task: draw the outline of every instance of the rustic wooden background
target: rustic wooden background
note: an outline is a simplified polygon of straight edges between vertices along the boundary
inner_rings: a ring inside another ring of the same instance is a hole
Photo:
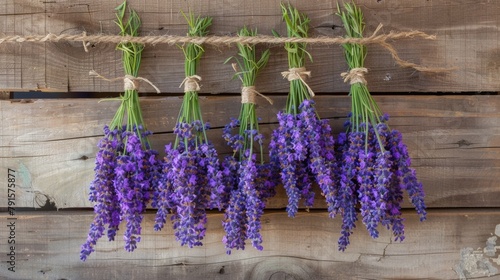
[[[79,259],[79,246],[84,242],[93,213],[87,198],[88,186],[92,179],[97,140],[102,136],[102,127],[110,121],[117,104],[112,102],[98,102],[97,98],[69,98],[45,99],[53,92],[102,96],[113,95],[121,90],[121,85],[88,77],[91,68],[108,77],[122,76],[120,54],[112,45],[92,44],[87,54],[80,43],[51,43],[0,44],[0,173],[0,210],[7,210],[7,168],[15,169],[17,173],[16,205],[23,208],[16,213],[16,273],[8,271],[6,261],[8,229],[6,213],[0,213],[0,279],[150,279],[446,279],[475,278],[498,274],[500,259],[498,253],[487,255],[483,249],[500,235],[500,136],[500,54],[498,32],[500,13],[500,3],[487,0],[356,0],[364,11],[367,23],[366,33],[370,34],[380,22],[384,25],[383,32],[417,30],[437,35],[436,41],[404,40],[393,42],[402,58],[425,66],[456,67],[451,73],[432,75],[399,68],[382,48],[370,45],[366,64],[370,71],[366,79],[381,108],[391,115],[391,127],[402,131],[419,178],[424,185],[429,213],[428,220],[420,224],[409,204],[405,205],[407,239],[403,243],[393,242],[389,233],[383,230],[379,239],[372,240],[360,223],[347,252],[338,252],[336,243],[340,229],[339,220],[328,218],[320,196],[312,212],[301,211],[295,219],[285,217],[286,198],[282,188],[269,203],[263,219],[264,252],[250,248],[226,256],[221,240],[223,233],[220,212],[211,212],[205,246],[193,249],[179,247],[170,228],[158,233],[152,230],[154,210],[146,215],[142,242],[134,253],[125,253],[122,240],[113,242],[99,241],[96,252],[83,264]],[[212,1],[176,0],[166,2],[129,0],[130,6],[137,10],[143,20],[142,35],[185,34],[186,25],[179,11],[190,9],[199,14],[214,16],[213,35],[232,35],[243,25],[255,27],[263,34],[270,34],[273,29],[283,34],[285,29],[280,16],[279,1],[216,0]],[[116,34],[113,10],[121,1],[57,0],[4,0],[0,5],[0,35],[97,33]],[[174,138],[172,131],[180,104],[181,91],[178,87],[184,76],[182,54],[175,46],[158,45],[145,48],[140,74],[158,86],[165,93],[155,97],[145,85],[141,90],[145,96],[141,100],[147,125],[155,134],[152,138],[153,146],[159,151]],[[214,126],[209,135],[221,154],[230,152],[221,139],[221,127],[239,111],[239,82],[232,80],[233,70],[222,63],[236,52],[235,47],[209,47],[200,67],[200,74],[203,78],[201,104],[205,119]],[[321,116],[329,119],[335,133],[339,133],[350,106],[347,90],[339,74],[347,69],[340,46],[309,46],[314,62],[306,64],[313,75],[309,82],[318,95],[315,99]],[[258,89],[274,98],[274,106],[260,101],[258,112],[266,137],[276,126],[276,114],[284,105],[288,84],[279,73],[287,68],[286,55],[281,46],[271,46],[271,62],[258,80]],[[343,30],[335,12],[337,1],[290,1],[311,17],[311,36],[343,36]],[[31,98],[13,99],[20,92],[34,91]]]

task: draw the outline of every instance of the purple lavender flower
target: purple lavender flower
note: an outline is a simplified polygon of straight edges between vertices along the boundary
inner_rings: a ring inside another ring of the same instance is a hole
[[[365,226],[370,234],[373,238],[377,238],[378,236],[377,226],[379,221],[376,218],[375,214],[377,211],[375,202],[375,198],[378,194],[374,185],[373,178],[372,176],[374,171],[374,153],[370,151],[366,152],[362,150],[359,155],[359,164],[360,168],[356,179],[358,184],[358,197],[361,207],[361,216],[363,217],[362,221]]]
[[[388,196],[389,194],[389,186],[393,176],[393,173],[391,173],[391,168],[392,164],[390,152],[386,151],[382,153],[378,153],[377,157],[375,161],[375,165],[373,175],[374,191],[373,196],[374,200],[372,201],[373,205],[371,213],[371,220],[378,222],[374,226],[374,230],[375,230],[379,221],[381,222],[385,220],[386,218]],[[377,234],[373,234],[372,237],[377,238],[379,233],[375,231]]]
[[[280,112],[277,115],[279,123],[278,129],[274,129],[269,149],[271,161],[275,165],[275,169],[279,170],[280,176],[288,197],[287,211],[289,216],[294,217],[298,209],[298,203],[300,199],[298,186],[298,179],[296,175],[297,163],[295,162],[296,154],[305,150],[304,148],[298,152],[293,149],[293,147],[302,147],[302,145],[295,145],[293,140],[301,141],[293,137],[298,137],[294,133],[296,123],[295,118],[292,114],[287,114]]]
[[[403,193],[400,185],[398,176],[399,172],[396,172],[391,181],[388,189],[389,191],[387,196],[386,207],[386,212],[385,219],[381,223],[389,229],[392,229],[393,234],[395,238],[395,241],[403,241],[405,237],[404,236],[404,227],[403,222],[404,220],[401,216],[401,204],[403,200]]]
[[[277,182],[270,177],[273,173],[270,164],[256,164],[255,154],[250,159],[239,162],[230,156],[225,160],[230,162],[224,165],[237,166],[237,169],[232,169],[233,176],[237,176],[236,180],[232,180],[231,190],[223,221],[223,226],[226,233],[223,239],[226,249],[227,254],[230,254],[232,249],[244,249],[247,238],[252,242],[252,246],[258,250],[262,250],[261,220],[267,199],[275,195],[275,189]]]
[[[334,175],[336,168],[335,153],[334,151],[335,143],[332,135],[330,126],[327,120],[320,120],[316,117],[316,113],[313,106],[314,102],[311,100],[306,99],[298,108],[302,110],[301,115],[303,115],[304,125],[304,131],[308,131],[307,136],[309,151],[310,162],[309,166],[312,172],[316,177],[316,181],[326,199],[330,215],[333,216],[333,212],[337,190],[333,184]],[[310,191],[308,196],[304,196],[306,199],[306,206],[312,206],[314,197],[314,193]]]
[[[223,224],[226,233],[223,239],[228,255],[232,249],[244,249],[246,238],[250,239],[255,249],[262,250],[262,237],[260,233],[261,226],[260,219],[264,211],[266,200],[274,194],[274,185],[269,176],[272,170],[264,163],[263,146],[263,137],[260,133],[258,125],[259,119],[256,114],[256,105],[250,96],[256,94],[244,89],[254,88],[256,78],[259,72],[267,63],[269,56],[269,50],[263,51],[261,58],[257,61],[255,46],[238,44],[239,56],[235,59],[240,69],[236,75],[242,82],[243,87],[239,119],[232,118],[230,123],[226,125],[223,131],[223,137],[227,143],[233,150],[233,155],[226,158],[223,164],[225,188],[218,194],[222,201],[222,206],[226,206]],[[257,36],[257,30],[249,30],[245,27],[238,32],[238,36]],[[239,131],[233,134],[232,130]],[[260,155],[259,161],[256,156]]]
[[[279,183],[279,179],[276,175],[271,164],[269,163],[265,163],[263,164],[257,164],[257,168],[259,176],[255,177],[256,186],[259,196],[262,200],[265,200],[272,197],[276,196],[276,187]]]
[[[158,179],[158,173],[156,161],[157,153],[149,148],[148,144],[141,143],[151,132],[142,132],[142,127],[136,128],[141,134],[140,138],[135,132],[126,131],[125,127],[111,131],[106,125],[104,129],[105,135],[99,143],[99,150],[96,157],[95,178],[90,187],[90,201],[95,202],[94,211],[96,215],[90,229],[87,241],[82,246],[80,258],[85,261],[89,254],[94,251],[94,247],[98,239],[102,236],[107,224],[108,227],[107,236],[110,241],[114,240],[118,227],[122,220],[126,220],[126,230],[124,234],[125,246],[126,251],[133,251],[140,240],[141,225],[143,214],[152,194],[152,187]]]
[[[232,130],[236,128],[240,125],[240,123],[238,119],[231,118],[231,122],[224,127],[223,132],[223,136],[224,140],[228,143],[226,144],[232,148],[233,148],[233,152],[235,153],[243,149],[244,145],[244,136],[239,134],[232,134]]]
[[[175,206],[172,210],[173,213],[171,219],[173,223],[176,239],[183,245],[187,244],[190,247],[202,245],[201,241],[205,234],[206,215],[205,210],[208,202],[206,196],[203,195],[203,185],[197,180],[202,178],[198,176],[198,163],[199,158],[198,151],[189,149],[174,158],[171,172],[167,176],[172,178],[172,183],[174,187],[173,192],[173,201]]]
[[[222,183],[224,188],[218,195],[219,203],[222,209],[226,209],[226,208],[230,207],[230,200],[232,196],[231,193],[234,189],[237,189],[239,177],[238,173],[240,162],[236,160],[236,158],[232,156],[228,156],[221,162],[222,176]]]
[[[388,188],[386,208],[386,217],[382,222],[389,230],[391,228],[396,241],[404,241],[404,228],[401,210],[401,205],[403,198],[403,190],[407,190],[411,201],[420,216],[421,221],[425,220],[426,216],[426,207],[424,201],[424,194],[422,184],[416,180],[415,170],[410,167],[411,161],[407,151],[406,145],[402,141],[401,134],[396,130],[391,131],[385,126],[381,126],[381,134],[383,134],[386,140],[386,145],[385,149],[390,152],[390,160],[392,164],[390,169],[393,176],[389,182]],[[388,117],[386,114],[383,121],[387,121]]]
[[[349,241],[349,237],[354,227],[353,218],[356,214],[356,205],[358,200],[363,223],[372,237],[377,238],[379,233],[377,228],[380,223],[392,231],[396,240],[402,241],[404,237],[403,219],[401,215],[401,204],[403,197],[403,190],[407,190],[411,200],[421,220],[425,219],[426,214],[422,184],[418,182],[414,171],[410,166],[411,161],[406,146],[402,141],[400,133],[395,130],[391,131],[387,126],[388,116],[383,114],[375,100],[371,95],[364,79],[353,79],[356,70],[363,69],[366,55],[366,46],[351,43],[343,44],[346,60],[350,70],[345,77],[346,83],[349,79],[351,84],[349,95],[351,98],[352,112],[347,123],[347,133],[338,140],[343,143],[342,147],[337,148],[337,158],[342,159],[341,168],[341,189],[339,193],[340,202],[334,207],[343,215],[343,223],[341,235],[339,242],[339,249],[344,251]],[[360,8],[353,4],[345,4],[345,10],[338,9],[338,14],[346,27],[347,37],[352,38],[362,38],[364,26],[363,13]],[[355,193],[355,197],[348,197],[345,193]],[[352,199],[350,205],[346,207],[347,201]]]
[[[171,144],[165,146],[165,150],[166,156],[164,162],[158,162],[159,168],[158,180],[156,186],[152,200],[152,207],[157,208],[157,212],[155,218],[154,231],[160,231],[163,227],[166,222],[167,218],[168,210],[173,208],[174,204],[172,200],[173,189],[172,180],[168,179],[167,178],[170,170],[172,170],[173,158],[177,157],[179,152],[175,149],[173,149]]]
[[[258,144],[262,150],[262,136],[258,131],[257,127],[249,126],[246,130],[239,128],[240,120],[232,119],[230,123],[224,127],[223,136],[229,146],[233,148],[234,152],[233,156],[226,157],[222,164],[223,168],[225,188],[219,195],[222,200],[222,205],[225,206],[225,214],[222,223],[226,233],[223,238],[227,254],[230,254],[232,249],[244,249],[247,238],[252,242],[252,246],[258,250],[262,250],[261,222],[260,219],[264,211],[266,200],[275,194],[276,180],[273,180],[273,170],[270,164],[264,164],[263,159],[258,163],[256,154],[253,145]],[[245,107],[241,110],[251,116],[256,115],[253,111],[255,107]],[[240,133],[232,135],[232,129],[238,129]],[[242,106],[247,106],[250,104],[245,104]]]
[[[366,144],[364,149],[360,151],[359,158],[360,165],[357,179],[358,189],[358,195],[361,206],[361,214],[363,223],[372,237],[377,238],[379,234],[377,229],[378,225],[385,215],[385,201],[387,193],[386,185],[388,185],[390,173],[390,154],[387,152],[382,152],[378,144],[378,140],[384,141],[383,135],[379,132],[379,138],[377,138],[374,129],[370,124],[366,130],[366,124],[362,124],[361,128],[365,130]]]
[[[117,165],[115,170],[116,176],[114,182],[115,188],[122,213],[122,217],[126,222],[126,230],[124,236],[126,251],[133,251],[137,246],[137,244],[140,240],[141,228],[141,224],[146,207],[150,200],[152,195],[152,181],[155,180],[156,170],[156,152],[151,150],[144,150],[141,140],[135,133],[125,132],[123,137],[127,139],[126,150],[126,154],[118,156],[117,161]]]
[[[225,210],[224,218],[222,224],[225,231],[225,234],[222,241],[225,246],[227,254],[231,254],[231,249],[239,249],[244,250],[245,246],[245,241],[247,238],[247,227],[246,229],[247,218],[245,214],[246,210],[246,199],[244,191],[241,184],[235,180],[236,186],[230,191],[229,198],[229,202]]]
[[[217,208],[221,211],[223,202],[219,194],[225,190],[225,187],[222,183],[223,177],[222,173],[220,169],[220,165],[217,152],[212,144],[205,143],[200,146],[201,158],[199,164],[201,168],[199,171],[203,172],[203,177],[204,181],[200,182],[202,185],[207,186],[206,191],[203,195],[208,197],[209,195],[208,208]]]
[[[106,226],[108,226],[108,239],[113,241],[120,222],[120,211],[113,183],[115,175],[114,170],[116,166],[116,158],[123,148],[118,130],[111,131],[106,125],[104,128],[105,135],[98,143],[99,150],[96,156],[95,178],[91,184],[90,189],[89,200],[95,203],[94,209],[95,215],[86,241],[81,247],[81,260],[85,261],[89,255],[93,252],[97,241],[104,233]]]
[[[280,176],[288,197],[287,213],[290,217],[294,217],[298,210],[298,204],[301,198],[305,199],[306,206],[313,206],[314,196],[311,186],[313,181],[318,183],[324,196],[326,197],[329,210],[332,213],[335,204],[336,190],[334,182],[335,157],[334,156],[334,142],[329,125],[326,121],[319,120],[314,109],[314,101],[306,98],[299,107],[300,113],[296,115],[280,112],[278,115],[279,126],[273,133],[270,145],[270,152],[271,162],[275,164],[275,168],[279,170]]]
[[[251,240],[254,247],[259,250],[263,249],[261,245],[262,239],[260,232],[261,227],[260,218],[263,214],[265,204],[259,196],[258,190],[255,185],[255,174],[259,174],[257,168],[255,165],[255,155],[254,153],[253,158],[242,162],[241,166],[242,170],[240,180],[240,184],[243,184],[243,190],[246,197],[246,207],[247,229],[247,237]]]
[[[133,251],[140,240],[141,224],[146,206],[151,198],[152,192],[152,185],[157,183],[159,179],[156,161],[157,153],[151,149],[147,137],[152,133],[145,130],[137,90],[127,88],[119,98],[120,104],[109,126],[104,128],[105,136],[100,142],[96,159],[95,178],[91,185],[90,201],[95,202],[94,210],[96,215],[90,229],[87,241],[82,246],[80,258],[84,261],[93,250],[96,242],[103,234],[106,224],[108,227],[108,239],[113,241],[121,221],[126,220],[126,230],[124,234],[126,251]],[[122,50],[125,74],[137,76],[139,70],[143,45],[136,43],[119,43],[117,49]],[[138,14],[131,10],[128,20],[124,20],[126,9],[126,2],[116,8],[117,22],[123,36],[137,36],[140,23]]]
[[[423,199],[424,195],[421,183],[417,181],[414,170],[410,167],[410,160],[406,146],[401,140],[401,134],[395,130],[390,131],[385,122],[389,119],[387,115],[383,115],[375,128],[370,124],[367,125],[363,123],[359,125],[360,132],[351,131],[339,135],[336,151],[341,167],[340,176],[340,187],[334,212],[343,214],[343,222],[341,234],[339,241],[339,249],[343,251],[349,243],[349,237],[352,233],[357,219],[356,204],[360,204],[359,210],[362,217],[362,221],[373,238],[377,238],[379,233],[377,228],[379,223],[392,230],[396,241],[404,240],[404,220],[401,216],[401,205],[403,198],[403,190],[407,190],[411,201],[424,221],[426,213],[425,206]],[[347,125],[350,130],[352,122],[348,122]]]
[[[360,165],[359,156],[364,146],[364,134],[351,132],[347,136],[347,140],[344,140],[345,136],[341,134],[338,141],[346,146],[340,149],[345,150],[340,160],[340,187],[338,191],[336,204],[334,213],[342,213],[342,223],[341,236],[338,242],[340,250],[344,251],[349,243],[350,245],[349,237],[352,233],[357,219],[356,206],[358,202],[357,189],[357,178]]]
[[[401,188],[406,190],[410,197],[411,202],[414,206],[417,212],[420,216],[420,220],[422,221],[426,219],[426,207],[424,201],[424,193],[422,185],[416,178],[416,173],[414,169],[410,167],[411,163],[411,159],[408,153],[406,145],[403,143],[401,133],[396,130],[392,130],[392,132],[388,139],[391,143],[392,152],[394,157],[394,160],[397,164],[398,168],[401,172],[400,176],[400,180]]]
[[[200,142],[197,135],[208,127],[200,122],[195,120],[192,124],[179,122],[174,131],[177,135],[177,147],[173,149],[172,145],[167,145],[165,149],[166,154],[163,166],[163,176],[160,181],[159,190],[155,199],[155,205],[158,209],[155,221],[154,230],[161,230],[166,222],[167,211],[171,211],[171,218],[176,238],[182,245],[186,245],[190,247],[202,245],[202,240],[205,236],[207,219],[205,209],[220,205],[219,201],[214,202],[217,193],[224,189],[217,153],[213,145],[205,142]]]

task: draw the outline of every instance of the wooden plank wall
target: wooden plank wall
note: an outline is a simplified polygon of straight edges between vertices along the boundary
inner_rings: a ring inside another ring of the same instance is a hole
[[[398,92],[415,91],[428,92],[497,91],[500,83],[497,78],[500,71],[497,61],[500,55],[497,32],[499,8],[495,1],[482,0],[418,1],[409,2],[402,0],[364,0],[356,2],[363,8],[367,21],[366,33],[371,34],[379,23],[385,24],[382,32],[420,30],[439,36],[436,41],[404,40],[394,43],[402,58],[424,65],[441,67],[445,66],[456,67],[457,71],[444,75],[429,75],[415,72],[410,69],[399,69],[387,53],[378,46],[372,46],[366,63],[371,72],[367,78],[373,92]],[[93,69],[108,77],[122,77],[120,55],[112,45],[95,44],[90,47],[89,53],[85,53],[82,44],[59,43],[33,44],[21,44],[1,45],[0,62],[0,83],[3,88],[12,89],[54,91],[121,91],[121,85],[94,79],[88,76],[88,70]],[[186,31],[185,22],[179,11],[186,11],[190,9],[199,14],[214,16],[212,35],[232,35],[245,24],[258,29],[260,33],[270,35],[272,30],[285,34],[285,28],[280,15],[279,0],[265,1],[222,0],[206,1],[169,1],[166,5],[161,1],[147,1],[131,0],[131,4],[142,16],[143,23],[142,34],[151,35],[184,35]],[[88,33],[117,34],[118,30],[114,23],[113,8],[122,1],[59,0],[55,1],[5,0],[0,6],[0,10],[4,10],[0,23],[2,33],[7,35],[54,34],[78,34],[84,31]],[[183,59],[178,48],[160,45],[145,49],[141,75],[150,79],[164,92],[181,92],[178,86],[183,77],[182,71]],[[316,92],[340,92],[348,89],[339,76],[347,68],[339,46],[310,46],[310,51],[315,61],[306,65],[312,72],[311,82]],[[207,47],[207,53],[200,68],[200,74],[204,80],[202,92],[211,93],[230,93],[239,91],[239,83],[230,81],[234,70],[222,63],[233,54],[235,49]],[[307,2],[291,1],[311,18],[311,35],[343,36],[340,20],[334,15],[337,1],[312,0]],[[272,47],[271,61],[259,82],[261,92],[286,92],[287,84],[283,83],[280,72],[286,70],[286,55],[281,46]]]
[[[500,123],[500,97],[491,95],[443,96],[385,96],[376,96],[378,103],[392,118],[390,122],[392,128],[400,130],[404,136],[420,179],[424,182],[429,207],[500,207],[500,194],[496,180],[500,175],[499,165]],[[92,206],[87,200],[88,185],[92,178],[97,143],[102,134],[102,128],[112,117],[117,107],[116,102],[100,102],[96,99],[41,99],[37,100],[10,100],[0,101],[3,122],[10,124],[3,129],[1,153],[9,159],[4,166],[17,169],[21,186],[17,205],[24,207],[37,207],[48,198],[60,208]],[[154,148],[162,152],[164,145],[174,140],[172,132],[181,101],[180,97],[145,98],[142,103],[145,120],[154,134],[152,138]],[[228,122],[230,116],[237,117],[239,110],[239,96],[208,96],[201,99],[201,106],[205,113],[205,120],[210,122],[213,127],[209,135],[222,156],[232,150],[223,143],[221,127]],[[318,111],[322,117],[330,119],[335,134],[341,133],[350,105],[348,96],[316,96]],[[272,106],[261,100],[258,112],[262,119],[262,128],[268,139],[272,129],[276,127],[276,114],[285,104],[285,96],[275,96]],[[283,192],[270,203],[274,209],[286,206]],[[0,193],[0,205],[6,205],[6,193]]]
[[[434,210],[429,213],[429,220],[421,224],[414,212],[406,211],[407,238],[403,243],[393,242],[389,234],[383,230],[378,240],[372,240],[362,227],[352,236],[352,243],[345,253],[337,252],[337,240],[340,229],[339,223],[329,218],[325,212],[299,213],[295,219],[288,218],[284,212],[267,211],[263,218],[264,251],[258,251],[251,247],[241,251],[234,251],[227,256],[221,242],[223,231],[220,225],[221,214],[213,214],[209,216],[207,235],[203,246],[191,249],[179,246],[170,227],[162,231],[144,230],[139,248],[131,254],[123,250],[124,243],[118,236],[115,242],[99,241],[97,250],[85,263],[79,262],[79,247],[85,238],[92,215],[87,212],[42,212],[20,213],[17,222],[17,269],[15,273],[7,271],[7,264],[2,261],[0,275],[6,279],[223,279],[434,279],[459,279],[455,269],[472,277],[486,277],[490,271],[482,266],[488,260],[492,267],[497,267],[498,253],[491,257],[486,256],[483,251],[500,218],[498,210]],[[155,214],[149,214],[143,222],[144,228],[152,228]],[[3,224],[0,231],[3,237],[8,234]],[[461,249],[471,248],[470,252],[464,250],[461,256]]]
[[[16,206],[24,208],[15,214],[16,272],[8,271],[8,237],[12,236],[7,213],[0,213],[0,278],[11,279],[302,279],[465,279],[497,275],[500,264],[499,253],[489,251],[500,234],[500,98],[497,94],[500,83],[500,58],[498,34],[500,3],[486,0],[414,0],[356,0],[365,13],[369,35],[380,22],[384,24],[383,32],[417,30],[437,35],[436,41],[404,40],[393,42],[402,58],[428,66],[448,66],[457,68],[446,74],[432,75],[399,68],[382,48],[370,45],[367,61],[369,86],[379,104],[391,117],[391,127],[402,131],[419,178],[424,184],[429,212],[428,220],[421,224],[409,204],[405,204],[407,238],[403,243],[393,242],[388,231],[382,230],[380,239],[372,240],[360,223],[347,252],[338,252],[336,242],[340,229],[339,219],[328,219],[321,196],[311,212],[301,211],[295,219],[285,217],[286,197],[282,188],[270,202],[263,219],[264,252],[250,248],[226,256],[222,242],[221,212],[211,212],[205,246],[194,249],[179,247],[170,228],[158,233],[152,230],[154,209],[146,215],[142,242],[134,253],[125,253],[122,240],[113,242],[99,241],[96,252],[83,264],[79,259],[79,246],[84,242],[93,213],[87,199],[89,183],[92,179],[97,142],[102,134],[102,127],[110,121],[117,104],[96,99],[43,99],[45,92],[83,92],[102,95],[119,92],[122,86],[87,77],[91,68],[108,77],[122,76],[120,55],[112,45],[92,44],[87,54],[80,43],[44,43],[0,44],[0,175],[0,210],[7,207],[7,168],[17,170]],[[284,34],[278,1],[255,0],[171,1],[129,0],[130,5],[143,17],[142,33],[147,35],[184,34],[186,26],[179,11],[191,9],[198,14],[214,16],[213,35],[232,35],[243,24],[258,28],[261,33],[268,34],[274,29]],[[0,5],[0,33],[6,35],[99,33],[116,34],[113,11],[120,1],[58,0],[5,0]],[[161,151],[164,145],[174,139],[172,132],[180,102],[179,84],[183,78],[182,53],[174,46],[157,45],[145,49],[141,74],[159,86],[165,94],[141,99],[147,126],[155,133],[152,139],[153,147]],[[213,124],[209,136],[222,156],[229,151],[221,139],[221,128],[231,116],[236,117],[239,109],[239,82],[230,80],[233,70],[222,62],[235,53],[235,47],[208,47],[200,68],[203,79],[201,104],[205,119]],[[339,133],[350,106],[348,89],[339,76],[346,68],[340,46],[309,46],[314,61],[306,66],[314,74],[308,82],[319,95],[315,98],[320,116],[329,119],[335,134]],[[259,100],[258,112],[266,138],[276,126],[276,113],[284,106],[288,84],[279,73],[286,69],[286,55],[281,46],[271,46],[271,61],[258,81],[259,90],[273,97],[274,106]],[[334,16],[337,1],[290,1],[311,17],[312,36],[343,36],[338,18]],[[9,91],[37,91],[40,99],[9,99]],[[144,86],[141,92],[151,91]]]

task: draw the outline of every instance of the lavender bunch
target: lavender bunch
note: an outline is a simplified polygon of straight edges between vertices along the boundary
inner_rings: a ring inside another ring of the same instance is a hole
[[[340,250],[344,251],[349,243],[349,237],[353,232],[359,210],[363,223],[372,237],[377,238],[379,234],[377,227],[380,224],[392,230],[396,240],[402,241],[404,237],[403,219],[401,215],[401,204],[403,197],[403,190],[407,191],[421,221],[425,220],[426,214],[422,184],[417,180],[415,172],[410,166],[411,162],[406,146],[402,141],[401,134],[395,130],[391,130],[387,124],[388,116],[383,114],[375,101],[369,93],[364,75],[367,71],[364,67],[364,62],[366,55],[366,47],[358,44],[344,44],[343,48],[350,71],[342,74],[346,81],[350,81],[351,86],[350,93],[352,101],[352,108],[349,121],[346,122],[346,133],[340,133],[337,143],[337,155],[340,172],[339,176],[340,186],[335,212],[342,214],[342,229],[338,244]],[[338,6],[338,14],[341,18],[348,37],[361,38],[364,28],[363,15],[361,10],[353,4],[346,3],[342,12]]]
[[[176,139],[174,144],[167,145],[165,149],[166,154],[163,166],[163,175],[153,201],[153,206],[158,208],[154,230],[161,230],[166,222],[168,210],[172,213],[170,218],[172,222],[176,239],[182,244],[190,247],[202,245],[202,240],[205,235],[207,218],[205,209],[220,205],[216,202],[217,194],[223,191],[222,179],[217,152],[214,147],[208,140],[206,134],[209,125],[203,123],[198,97],[199,86],[197,82],[202,79],[195,74],[197,66],[204,51],[201,45],[191,43],[181,48],[185,56],[185,93],[175,129]],[[210,17],[197,18],[191,13],[185,16],[189,26],[188,36],[205,36],[212,21]]]
[[[336,195],[333,172],[335,169],[334,140],[327,120],[320,120],[314,107],[313,93],[304,80],[310,73],[305,70],[305,55],[311,56],[306,50],[306,43],[286,43],[285,48],[288,54],[289,71],[282,73],[290,82],[290,89],[287,100],[285,111],[278,114],[279,127],[273,131],[270,147],[270,155],[271,161],[279,173],[288,197],[287,213],[290,217],[294,217],[298,210],[298,202],[303,198],[306,207],[312,207],[314,200],[314,193],[311,188],[314,181],[320,186],[322,193],[326,198],[329,211],[332,218]],[[286,6],[281,4],[283,18],[286,23],[289,37],[307,37],[310,19],[304,14],[300,13],[290,5]]]
[[[222,165],[225,185],[224,193],[220,194],[222,206],[226,209],[222,224],[226,233],[223,239],[228,255],[232,249],[245,249],[245,239],[251,240],[253,247],[262,251],[262,237],[260,233],[261,223],[260,219],[263,213],[267,199],[275,194],[274,188],[277,182],[273,178],[270,164],[264,162],[262,145],[263,137],[259,131],[258,120],[256,114],[256,105],[254,100],[257,94],[254,87],[256,78],[259,72],[267,63],[269,56],[269,49],[263,52],[260,59],[256,59],[255,45],[248,45],[238,44],[239,57],[234,59],[238,62],[232,66],[236,69],[239,65],[240,71],[235,74],[242,82],[243,86],[242,93],[241,109],[238,119],[234,119],[223,129],[223,137],[233,150],[233,155],[226,157]],[[238,32],[238,36],[256,36],[257,32],[244,27]],[[235,135],[232,130],[239,130]]]
[[[147,136],[152,134],[145,129],[139,102],[138,94],[136,89],[126,89],[122,97],[118,98],[121,103],[110,125],[104,127],[104,136],[98,143],[99,150],[96,156],[95,179],[91,182],[89,200],[95,203],[94,209],[95,215],[86,241],[81,247],[80,259],[84,261],[94,251],[97,240],[103,236],[107,226],[107,236],[110,241],[114,239],[120,223],[125,219],[126,229],[124,234],[125,246],[126,251],[133,251],[140,240],[141,224],[146,207],[151,198],[153,186],[159,178],[157,167],[157,152],[151,149]],[[116,49],[122,50],[125,73],[133,77],[137,77],[141,59],[143,45],[132,43],[120,43]],[[116,8],[117,14],[117,24],[121,29],[121,36],[137,36],[140,25],[140,20],[136,12],[131,9],[129,19],[125,22],[126,1]]]

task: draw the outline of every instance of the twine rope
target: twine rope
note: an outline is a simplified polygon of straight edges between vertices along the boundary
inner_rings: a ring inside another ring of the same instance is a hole
[[[84,50],[87,54],[89,52],[88,47],[88,46],[91,44],[83,40],[83,42],[82,40]],[[86,36],[86,32],[85,31],[81,34],[84,36]]]
[[[360,83],[366,85],[367,85],[367,82],[364,76],[367,72],[368,74],[368,69],[363,67],[359,67],[361,68],[352,68],[349,72],[345,72],[341,73],[341,77],[344,79],[344,83],[350,82],[350,86],[356,83]]]
[[[251,86],[247,87],[243,87],[242,89],[241,98],[242,96],[241,103],[245,104],[246,103],[256,104],[256,97],[257,95],[263,98],[268,101],[272,106],[273,104],[273,103],[272,99],[266,96],[255,90],[255,86]]]
[[[207,36],[203,37],[170,35],[148,36],[143,36],[139,37],[133,36],[109,35],[100,34],[96,35],[88,35],[84,32],[80,34],[62,34],[58,35],[51,33],[44,35],[28,35],[24,36],[16,35],[10,35],[0,36],[0,44],[4,43],[15,42],[19,43],[28,42],[52,42],[69,41],[103,43],[138,43],[150,45],[163,44],[167,44],[171,45],[189,43],[216,45],[230,45],[238,43],[243,44],[255,44],[262,43],[273,44],[296,43],[318,44],[331,45],[338,44],[355,43],[364,45],[371,44],[379,44],[386,41],[392,40],[416,38],[420,38],[428,40],[435,40],[437,36],[427,34],[421,31],[396,32],[392,31],[387,34],[377,34],[384,25],[379,24],[375,31],[371,36],[362,38],[355,38],[333,37],[322,36],[313,38],[285,37],[277,37],[264,35],[254,36]]]
[[[427,34],[421,31],[394,32],[392,31],[386,34],[377,34],[381,29],[383,25],[380,23],[371,36],[362,38],[324,37],[306,38],[263,36],[218,36],[198,37],[169,35],[136,37],[132,36],[108,35],[101,34],[95,35],[88,35],[85,33],[75,35],[73,34],[62,34],[58,35],[50,33],[45,35],[28,35],[24,36],[16,35],[0,36],[0,43],[47,42],[74,41],[83,43],[85,47],[91,42],[96,43],[138,43],[147,45],[166,44],[172,45],[189,43],[215,45],[230,45],[238,43],[243,44],[252,44],[265,43],[270,44],[301,43],[325,45],[345,44],[348,43],[365,45],[372,44],[377,44],[386,49],[391,55],[397,64],[406,68],[412,68],[421,72],[428,72],[435,73],[448,72],[454,68],[432,68],[418,65],[404,60],[400,58],[395,49],[388,41],[393,40],[419,38],[426,40],[435,40],[437,36]]]
[[[192,75],[194,76],[187,76],[182,82],[179,87],[180,89],[184,84],[184,93],[196,91],[196,92],[200,91],[200,87],[199,83],[202,79],[201,77],[197,75]]]
[[[288,81],[299,80],[302,82],[307,89],[310,96],[312,97],[316,96],[312,90],[309,86],[305,81],[306,78],[311,76],[311,72],[310,71],[306,71],[306,67],[301,67],[299,68],[291,68],[287,71],[285,71],[281,73],[283,77],[287,79]]]
[[[98,73],[94,70],[90,70],[89,75],[93,77],[97,77],[103,80],[110,82],[114,82],[119,80],[123,80],[124,84],[124,90],[139,90],[140,82],[141,81],[143,81],[147,83],[155,89],[157,93],[161,93],[161,92],[158,87],[155,86],[152,82],[145,78],[141,77],[135,77],[131,75],[126,75],[122,77],[119,77],[110,79],[103,76]]]

